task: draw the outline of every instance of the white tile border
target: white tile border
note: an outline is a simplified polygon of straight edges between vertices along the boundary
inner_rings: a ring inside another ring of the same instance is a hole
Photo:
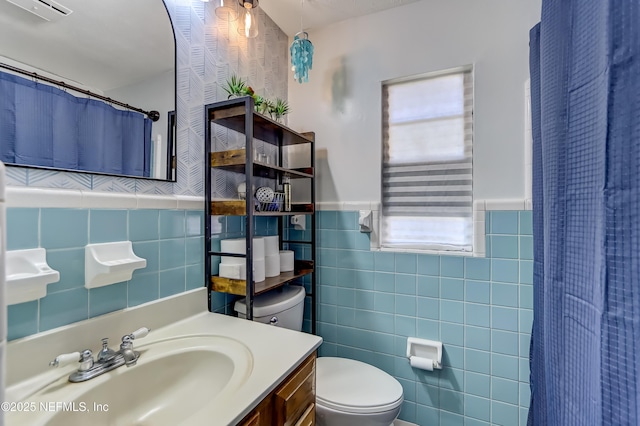
[[[473,203],[473,246],[472,257],[486,257],[485,227],[486,209],[486,200],[475,200]]]
[[[60,208],[82,208],[82,190],[71,190],[47,188],[23,187],[6,187],[6,206],[9,207]]]
[[[487,211],[506,210],[525,210],[526,201],[523,199],[497,199],[493,200],[485,200],[486,209]]]
[[[137,208],[137,197],[132,193],[96,192],[88,192],[84,191],[82,195],[82,207],[89,208],[104,208],[106,207],[116,209],[133,209]]]
[[[204,197],[173,195],[156,195],[86,191],[74,189],[65,189],[22,187],[14,187],[8,186],[6,190],[7,207],[58,208],[93,208],[116,209],[169,209],[192,210],[204,210]]]
[[[178,195],[176,196],[178,203],[178,209],[183,210],[204,210],[205,204],[204,197],[198,196],[194,196]]]
[[[181,195],[143,194],[85,191],[87,190],[6,186],[7,207],[67,208],[92,208],[163,209],[204,210],[204,197]],[[476,213],[482,211],[505,210],[532,210],[532,199],[494,199],[492,200],[474,200],[474,221],[484,220],[484,216]],[[361,201],[339,202],[316,202],[316,211],[347,211],[370,210],[377,212],[381,210],[379,201]]]

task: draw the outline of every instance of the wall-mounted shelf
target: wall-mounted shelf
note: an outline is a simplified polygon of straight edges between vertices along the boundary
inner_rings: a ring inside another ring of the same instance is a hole
[[[253,319],[253,297],[303,277],[310,276],[306,297],[311,297],[311,331],[315,333],[316,313],[315,291],[316,287],[316,276],[314,269],[316,253],[315,244],[315,150],[313,145],[315,138],[314,133],[299,133],[255,111],[253,98],[249,96],[207,105],[205,109],[205,156],[207,163],[205,174],[205,207],[207,216],[245,216],[244,227],[248,255],[244,257],[247,281],[211,275],[212,257],[220,255],[212,250],[211,221],[205,220],[205,279],[210,291],[222,292],[246,297],[247,319]],[[254,283],[252,269],[254,253],[252,246],[255,233],[253,217],[262,216],[276,217],[278,221],[280,250],[289,248],[285,232],[291,215],[311,215],[310,240],[299,242],[310,246],[310,259],[295,259],[294,270]],[[285,177],[294,180],[307,179],[310,183],[310,202],[291,202],[291,211],[255,211],[256,201],[254,192],[248,191],[245,200],[230,199],[212,200],[212,172],[228,172],[245,175],[246,188],[253,188],[265,184],[256,185],[256,178],[265,178],[274,180],[273,190],[284,183]],[[214,123],[245,135],[243,148],[213,152],[211,146]],[[308,144],[308,167],[290,169],[283,166],[286,146]],[[254,139],[277,146],[277,159],[273,164],[253,160]]]
[[[59,281],[60,275],[58,271],[52,269],[46,262],[46,251],[43,247],[33,249],[6,251],[6,281],[7,287],[6,296],[8,305],[17,304],[40,299],[46,296],[47,290],[47,285]]]
[[[130,280],[134,270],[146,267],[146,260],[135,255],[133,251],[131,241],[123,241],[107,243],[85,245],[85,287],[90,289]]]

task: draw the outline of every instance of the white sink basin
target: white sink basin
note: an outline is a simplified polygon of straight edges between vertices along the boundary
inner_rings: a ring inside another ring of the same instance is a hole
[[[66,375],[31,395],[25,402],[35,402],[38,407],[35,413],[11,413],[6,419],[8,424],[85,425],[89,424],[112,425],[176,425],[213,403],[224,403],[225,398],[231,398],[237,388],[247,381],[253,369],[253,358],[247,346],[232,338],[219,336],[191,336],[157,341],[146,345],[136,341],[136,348],[141,354],[137,365],[128,368],[124,366],[83,383],[68,383]],[[62,407],[50,404],[64,400],[68,406]],[[46,406],[52,410],[42,410]]]

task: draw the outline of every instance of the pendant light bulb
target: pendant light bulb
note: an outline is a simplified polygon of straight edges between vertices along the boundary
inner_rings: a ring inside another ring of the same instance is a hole
[[[246,8],[245,21],[245,35],[248,39],[250,36],[252,25],[252,9],[250,8]]]
[[[254,38],[258,36],[258,24],[254,12],[257,6],[257,1],[250,2],[248,1],[243,2],[241,0],[241,4],[245,10],[244,18],[238,28],[238,32],[248,38]]]

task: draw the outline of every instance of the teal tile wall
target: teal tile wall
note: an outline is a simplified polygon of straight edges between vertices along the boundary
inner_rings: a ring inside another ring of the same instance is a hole
[[[204,243],[204,213],[199,211],[168,210],[69,209],[7,208],[7,246],[9,250],[43,247],[47,249],[47,260],[50,266],[60,272],[60,282],[47,285],[47,296],[37,301],[8,306],[8,339],[11,340],[54,328],[199,287],[204,285],[203,253]],[[129,281],[89,290],[84,287],[84,248],[86,244],[107,242],[132,240],[134,252],[147,260],[147,268],[136,270]]]
[[[318,333],[324,340],[319,355],[349,357],[375,365],[397,378],[404,388],[405,399],[400,418],[421,425],[525,425],[529,402],[529,377],[528,356],[532,314],[532,228],[530,211],[495,211],[486,213],[487,258],[480,258],[369,251],[368,236],[358,231],[356,212],[320,211],[317,216],[318,256]],[[439,340],[444,342],[443,370],[431,372],[411,369],[405,356],[407,336]]]

